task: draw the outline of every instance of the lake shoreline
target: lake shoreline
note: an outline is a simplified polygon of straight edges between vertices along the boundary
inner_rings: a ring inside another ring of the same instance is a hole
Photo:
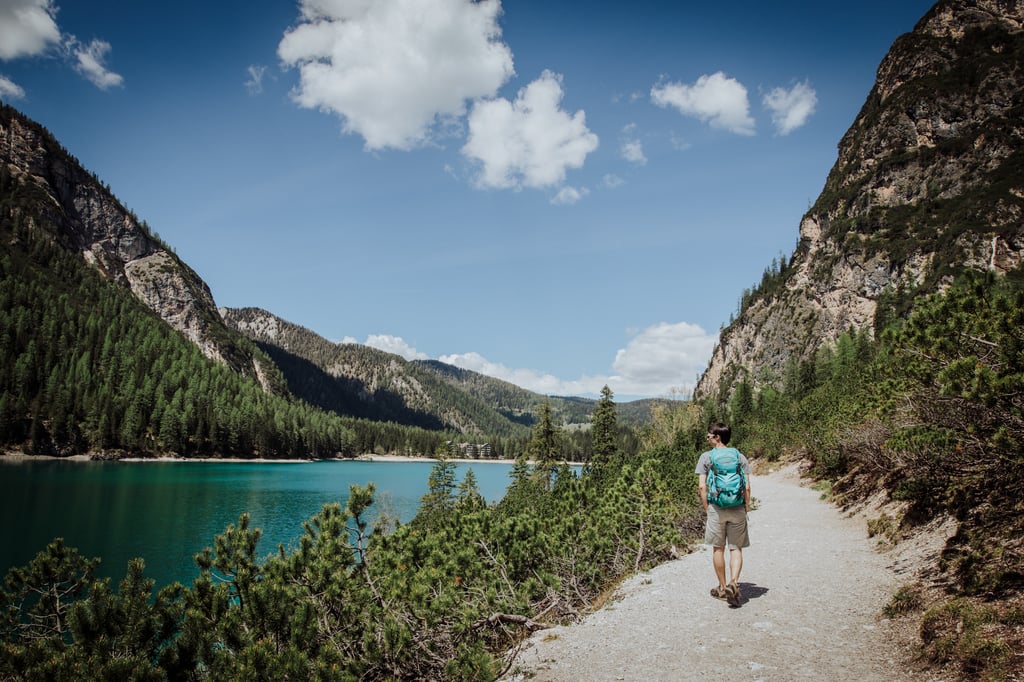
[[[43,461],[47,460],[83,462],[101,461],[139,463],[167,463],[190,462],[217,463],[286,463],[290,464],[337,461],[342,462],[391,462],[395,463],[422,462],[439,462],[438,458],[434,457],[411,455],[388,455],[364,454],[349,458],[329,458],[315,459],[293,458],[252,458],[230,457],[192,457],[166,456],[147,457],[131,456],[120,456],[97,453],[89,453],[62,457],[47,455],[31,455],[20,451],[8,450],[0,454],[0,462],[33,461]],[[514,464],[514,459],[484,459],[450,458],[446,461],[457,463],[506,464]],[[568,464],[577,466],[582,464],[571,462]]]

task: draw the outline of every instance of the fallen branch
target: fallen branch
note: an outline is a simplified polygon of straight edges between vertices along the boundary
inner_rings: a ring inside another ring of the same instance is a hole
[[[547,624],[536,622],[525,616],[513,614],[499,613],[495,613],[474,623],[472,627],[475,630],[488,626],[493,627],[499,624],[503,624],[508,623],[523,626],[532,631],[536,630],[547,629],[553,626]]]

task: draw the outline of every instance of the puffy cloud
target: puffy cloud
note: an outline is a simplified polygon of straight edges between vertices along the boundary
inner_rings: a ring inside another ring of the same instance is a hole
[[[746,88],[738,81],[721,72],[702,76],[692,85],[680,83],[670,83],[654,86],[651,91],[652,102],[661,107],[673,107],[684,115],[693,117],[708,124],[713,128],[722,129],[738,134],[747,135],[754,135],[755,122],[749,113],[749,106]]]
[[[111,48],[110,44],[102,40],[95,39],[85,46],[73,35],[62,35],[56,21],[57,8],[51,0],[3,0],[0,4],[0,59],[8,60],[45,54],[51,47],[56,49],[62,58],[71,59],[74,68],[96,86],[104,90],[124,83],[122,76],[107,69],[105,59]],[[5,78],[6,83],[24,94],[21,89]]]
[[[816,109],[817,101],[816,93],[807,81],[795,85],[790,89],[776,88],[764,95],[762,101],[765,108],[771,111],[773,124],[778,134],[785,135],[804,125]]]
[[[94,39],[88,45],[82,46],[72,39],[71,51],[76,60],[75,68],[96,86],[103,90],[122,85],[123,81],[122,76],[107,69],[104,62],[107,54],[112,50],[110,44],[102,40]]]
[[[428,359],[427,355],[417,350],[400,337],[389,335],[369,335],[365,343],[365,345],[387,352],[396,354],[401,356],[407,360],[423,360]]]
[[[684,322],[676,323],[661,323],[647,328],[631,339],[625,348],[617,351],[613,364],[614,376],[610,378],[609,384],[616,393],[635,395],[667,395],[674,390],[691,391],[699,374],[705,369],[711,357],[718,335],[710,335],[699,326]]]
[[[301,22],[284,34],[277,51],[284,64],[300,69],[300,81],[292,96],[300,106],[334,113],[343,119],[343,131],[364,137],[366,149],[410,149],[428,143],[433,129],[447,119],[464,115],[467,100],[493,96],[514,72],[511,50],[501,41],[500,0],[300,0]]]
[[[633,396],[664,396],[692,391],[697,378],[706,368],[717,340],[717,335],[710,335],[697,325],[682,322],[653,325],[634,336],[624,349],[617,350],[610,375],[584,376],[575,380],[566,380],[531,369],[517,369],[493,362],[474,352],[441,356],[438,360],[466,369],[507,381],[523,388],[547,395],[597,395],[606,384],[618,395]]]
[[[578,188],[566,186],[560,189],[556,195],[552,198],[550,203],[557,205],[571,205],[576,203],[589,194],[588,188]]]
[[[56,8],[51,0],[4,0],[0,5],[0,59],[6,60],[43,54],[52,46],[58,46],[61,41],[61,34],[55,20]]]
[[[481,163],[481,170],[477,180],[478,186],[488,188],[554,187],[563,183],[568,169],[582,167],[587,155],[598,147],[598,137],[587,128],[583,110],[570,115],[560,108],[563,93],[561,76],[545,70],[540,77],[519,91],[514,103],[502,98],[478,101],[469,115],[469,139],[462,149],[464,156]]]
[[[0,75],[0,97],[7,99],[21,99],[26,95],[23,89],[5,76]]]

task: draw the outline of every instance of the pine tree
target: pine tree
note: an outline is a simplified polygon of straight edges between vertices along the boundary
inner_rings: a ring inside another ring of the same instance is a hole
[[[553,422],[550,403],[546,401],[541,405],[537,423],[533,427],[531,439],[527,446],[526,456],[534,462],[534,475],[539,478],[545,490],[550,490],[554,474],[560,462],[564,460],[564,436],[559,428],[555,426]]]
[[[441,457],[431,469],[428,479],[428,491],[421,499],[420,510],[416,518],[416,522],[435,528],[444,524],[455,507],[456,479],[456,464],[445,457]]]
[[[618,446],[618,436],[617,413],[611,389],[606,385],[602,389],[600,399],[595,407],[591,421],[592,460],[591,473],[597,480],[604,480],[610,478],[622,463]]]
[[[469,468],[464,475],[463,479],[459,485],[457,499],[457,507],[462,512],[473,512],[478,511],[486,507],[486,502],[479,490],[476,477],[473,469]]]
[[[891,354],[886,361],[888,399],[886,406],[899,416],[898,422],[913,425],[899,430],[887,447],[890,454],[898,456],[903,474],[909,480],[901,494],[926,505],[946,503],[961,510],[973,509],[995,489],[1016,490],[1024,479],[1020,454],[1024,448],[1024,412],[1020,392],[1024,380],[1024,290],[1009,280],[985,274],[964,277],[948,290],[919,303],[903,328],[885,336]]]

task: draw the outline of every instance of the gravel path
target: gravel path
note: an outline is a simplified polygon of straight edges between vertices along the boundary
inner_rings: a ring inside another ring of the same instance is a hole
[[[882,616],[882,609],[901,583],[885,554],[877,551],[873,540],[867,538],[864,518],[850,518],[820,498],[818,492],[801,486],[794,466],[752,478],[752,493],[759,507],[749,515],[751,546],[744,551],[745,564],[740,579],[743,601],[737,609],[709,596],[709,590],[715,583],[709,547],[630,578],[618,591],[617,598],[576,625],[538,631],[521,652],[506,680],[563,681],[589,680],[666,681],[710,679],[782,681],[809,680],[869,681],[923,679],[903,664],[906,635]]]

